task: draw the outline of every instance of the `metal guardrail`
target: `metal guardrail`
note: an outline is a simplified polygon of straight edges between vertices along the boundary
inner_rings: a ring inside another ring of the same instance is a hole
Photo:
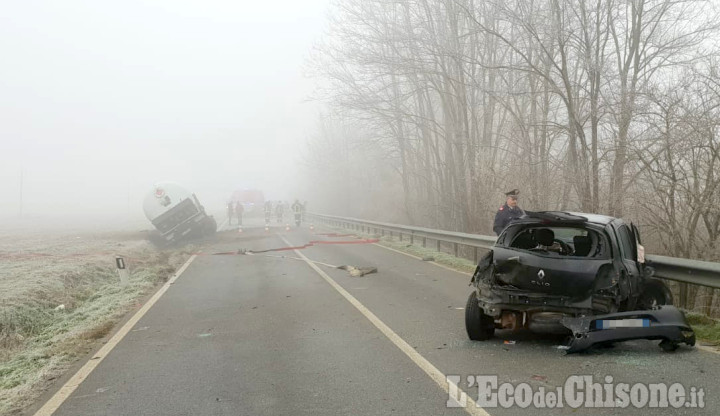
[[[649,255],[645,258],[655,270],[655,276],[670,280],[702,286],[716,288],[720,288],[720,263],[685,259],[655,255]]]
[[[496,237],[463,233],[387,223],[337,216],[309,213],[308,216],[315,218],[327,224],[354,229],[358,231],[399,237],[401,241],[406,237],[412,245],[420,241],[423,247],[427,247],[427,240],[435,241],[437,251],[441,251],[441,242],[452,244],[454,256],[459,256],[459,249],[461,245],[473,248],[473,261],[478,261],[478,249],[488,249],[495,243]],[[655,255],[647,255],[646,260],[655,270],[654,276],[668,280],[720,289],[720,263],[685,259]]]
[[[459,257],[460,246],[473,247],[473,261],[478,261],[479,249],[489,249],[495,242],[495,237],[425,228],[387,223],[352,218],[310,213],[307,215],[328,224],[348,228],[359,231],[383,235],[396,236],[402,241],[406,237],[412,245],[419,241],[423,247],[427,247],[427,240],[435,241],[437,251],[441,251],[441,242],[452,244],[454,256]]]

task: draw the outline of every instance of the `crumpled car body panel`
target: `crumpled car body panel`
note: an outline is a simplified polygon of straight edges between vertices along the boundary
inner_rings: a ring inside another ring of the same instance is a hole
[[[672,350],[682,343],[692,346],[695,342],[695,336],[682,311],[672,306],[672,297],[669,291],[667,296],[654,298],[650,289],[667,288],[663,282],[652,278],[652,269],[639,263],[633,252],[640,240],[635,227],[616,218],[586,214],[548,212],[533,214],[511,225],[498,237],[498,241],[480,261],[471,280],[481,314],[494,321],[495,328],[506,329],[526,328],[532,331],[571,335],[568,352],[580,352],[595,346],[637,339],[661,340],[662,349]],[[537,246],[527,239],[517,242],[526,235],[537,235],[538,241],[543,228],[558,230],[559,238],[553,239],[565,248],[559,251],[551,251],[548,241]],[[587,244],[584,251],[579,250],[583,241]],[[633,229],[629,237],[621,233]]]
[[[579,317],[565,317],[561,319],[561,323],[573,332],[567,353],[572,353],[584,351],[594,346],[637,339],[662,340],[672,346],[683,343],[691,346],[695,346],[695,334],[687,321],[683,312],[671,305],[663,305],[654,310],[629,311],[611,314]],[[635,326],[615,327],[612,323],[629,322],[643,321],[641,326]]]

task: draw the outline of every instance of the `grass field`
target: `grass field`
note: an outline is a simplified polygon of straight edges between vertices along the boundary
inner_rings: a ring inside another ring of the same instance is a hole
[[[109,232],[98,234],[84,233],[80,234],[56,233],[49,235],[37,232],[17,233],[0,234],[0,414],[11,414],[19,412],[41,394],[50,382],[61,375],[75,360],[91,350],[129,310],[139,307],[139,301],[172,274],[188,257],[193,247],[168,251],[159,250],[147,242],[144,233]],[[120,284],[114,261],[116,255],[126,256],[131,272],[129,284],[123,288]]]

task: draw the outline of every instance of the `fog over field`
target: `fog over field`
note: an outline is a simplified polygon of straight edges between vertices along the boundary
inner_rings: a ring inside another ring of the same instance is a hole
[[[305,75],[304,64],[310,49],[325,27],[326,0],[257,2],[131,1],[116,2],[64,1],[4,2],[0,22],[0,53],[4,58],[0,70],[0,222],[3,226],[48,225],[146,225],[141,206],[143,197],[155,181],[174,180],[196,193],[211,212],[220,210],[231,192],[239,188],[260,188],[273,199],[296,198],[298,153],[317,118],[317,105],[308,101],[314,85]]]

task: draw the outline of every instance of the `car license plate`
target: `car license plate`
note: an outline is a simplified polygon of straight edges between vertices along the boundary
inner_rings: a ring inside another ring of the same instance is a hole
[[[628,328],[637,327],[650,327],[650,319],[618,319],[616,320],[600,320],[596,321],[596,328],[599,329]]]

